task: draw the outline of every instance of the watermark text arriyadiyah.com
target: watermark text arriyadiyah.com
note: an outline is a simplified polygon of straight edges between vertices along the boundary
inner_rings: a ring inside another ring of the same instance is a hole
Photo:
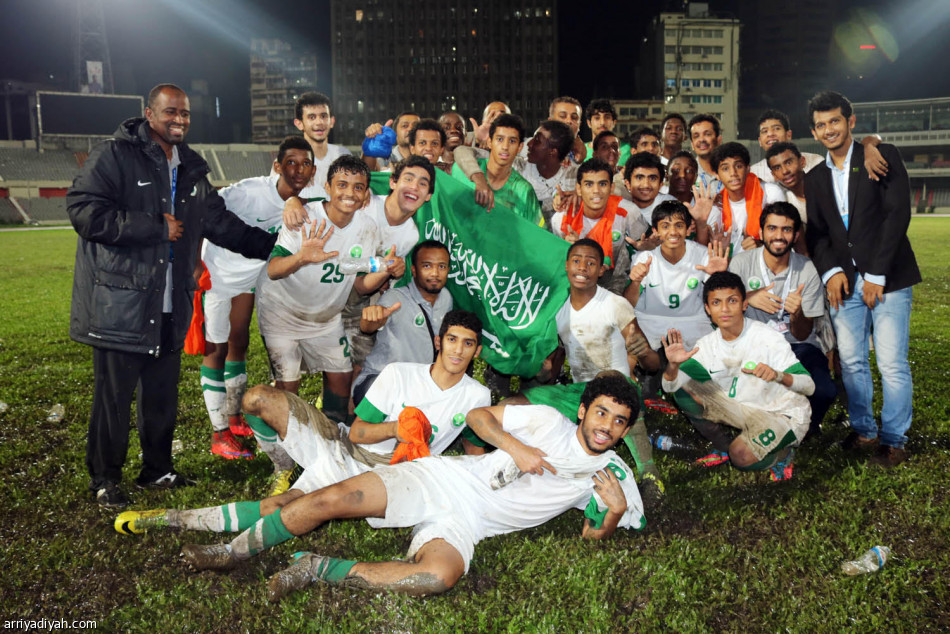
[[[44,631],[52,631],[68,629],[73,630],[97,629],[97,622],[93,620],[48,619],[43,618],[41,619],[24,619],[4,620],[0,621],[2,623],[5,630]]]

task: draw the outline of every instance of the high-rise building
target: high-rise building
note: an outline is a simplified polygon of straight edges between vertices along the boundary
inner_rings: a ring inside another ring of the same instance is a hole
[[[317,64],[315,55],[294,53],[290,45],[278,39],[251,39],[250,83],[252,136],[254,143],[280,143],[287,135],[299,133],[293,125],[294,113],[294,101],[302,93],[315,88],[317,80]]]
[[[333,107],[337,119],[335,131],[338,143],[359,144],[368,124],[387,121],[403,111],[413,111],[424,117],[437,117],[444,111],[455,110],[464,117],[480,118],[483,107],[493,100],[504,100],[514,112],[522,116],[530,129],[547,116],[548,103],[558,95],[557,0],[537,0],[527,3],[498,0],[417,0],[409,4],[401,0],[331,0],[331,16]]]
[[[685,12],[662,13],[652,21],[641,48],[640,65],[637,71],[638,92],[641,98],[660,98],[664,100],[665,111],[681,113],[687,121],[696,114],[706,113],[715,115],[721,121],[724,138],[736,138],[737,130],[739,83],[739,42],[740,22],[736,19],[711,15],[707,3],[690,2]]]
[[[630,100],[618,99],[611,101],[618,112],[618,119],[614,132],[625,139],[634,132],[643,127],[650,127],[661,133],[661,125],[664,114],[664,100]]]

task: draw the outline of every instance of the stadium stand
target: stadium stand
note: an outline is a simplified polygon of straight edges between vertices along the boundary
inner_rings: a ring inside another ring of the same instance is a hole
[[[270,173],[275,154],[269,151],[216,150],[212,151],[216,154],[224,173],[222,180],[233,182],[254,176],[265,175]],[[215,164],[210,156],[206,158],[211,166]]]
[[[23,219],[19,212],[13,205],[7,197],[0,197],[0,224],[23,224]]]
[[[7,148],[0,148],[0,176],[5,181],[64,181],[71,183],[79,168],[76,156],[74,152],[63,150],[50,150],[40,153],[34,150]]]
[[[66,210],[66,201],[65,197],[48,198],[38,197],[29,200],[29,206],[25,205],[23,200],[19,200],[30,217],[33,221],[41,224],[52,223],[56,224],[70,222]]]

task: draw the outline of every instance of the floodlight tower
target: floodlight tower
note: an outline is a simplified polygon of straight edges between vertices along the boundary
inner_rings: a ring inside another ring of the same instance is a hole
[[[113,78],[109,48],[104,19],[103,4],[102,0],[76,0],[76,19],[73,35],[74,45],[75,87],[77,91],[81,90],[83,85],[91,83],[87,73],[86,61],[100,61],[102,65],[102,92],[106,94],[114,93]]]

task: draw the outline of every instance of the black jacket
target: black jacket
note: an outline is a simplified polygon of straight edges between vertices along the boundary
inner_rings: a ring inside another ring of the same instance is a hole
[[[68,215],[78,235],[70,326],[71,339],[98,347],[157,355],[160,347],[163,300],[170,247],[174,247],[172,313],[175,350],[182,347],[192,314],[193,272],[202,238],[251,258],[267,259],[277,236],[247,225],[226,209],[224,201],[206,178],[209,168],[203,159],[184,144],[178,145],[179,160],[174,216],[183,223],[183,235],[171,244],[163,213],[168,212],[171,193],[167,160],[162,148],[150,138],[147,120],[138,117],[121,123],[113,138],[95,146],[67,193]]]
[[[845,228],[836,202],[830,170],[824,162],[815,166],[805,177],[805,191],[808,221],[806,236],[809,251],[820,276],[835,267],[841,267],[847,276],[852,293],[854,272],[886,276],[885,292],[896,291],[918,283],[921,277],[907,234],[910,218],[910,200],[909,179],[898,150],[893,145],[881,143],[878,149],[888,164],[888,173],[879,181],[871,181],[864,166],[864,150],[861,144],[854,144],[848,183],[849,225]]]

